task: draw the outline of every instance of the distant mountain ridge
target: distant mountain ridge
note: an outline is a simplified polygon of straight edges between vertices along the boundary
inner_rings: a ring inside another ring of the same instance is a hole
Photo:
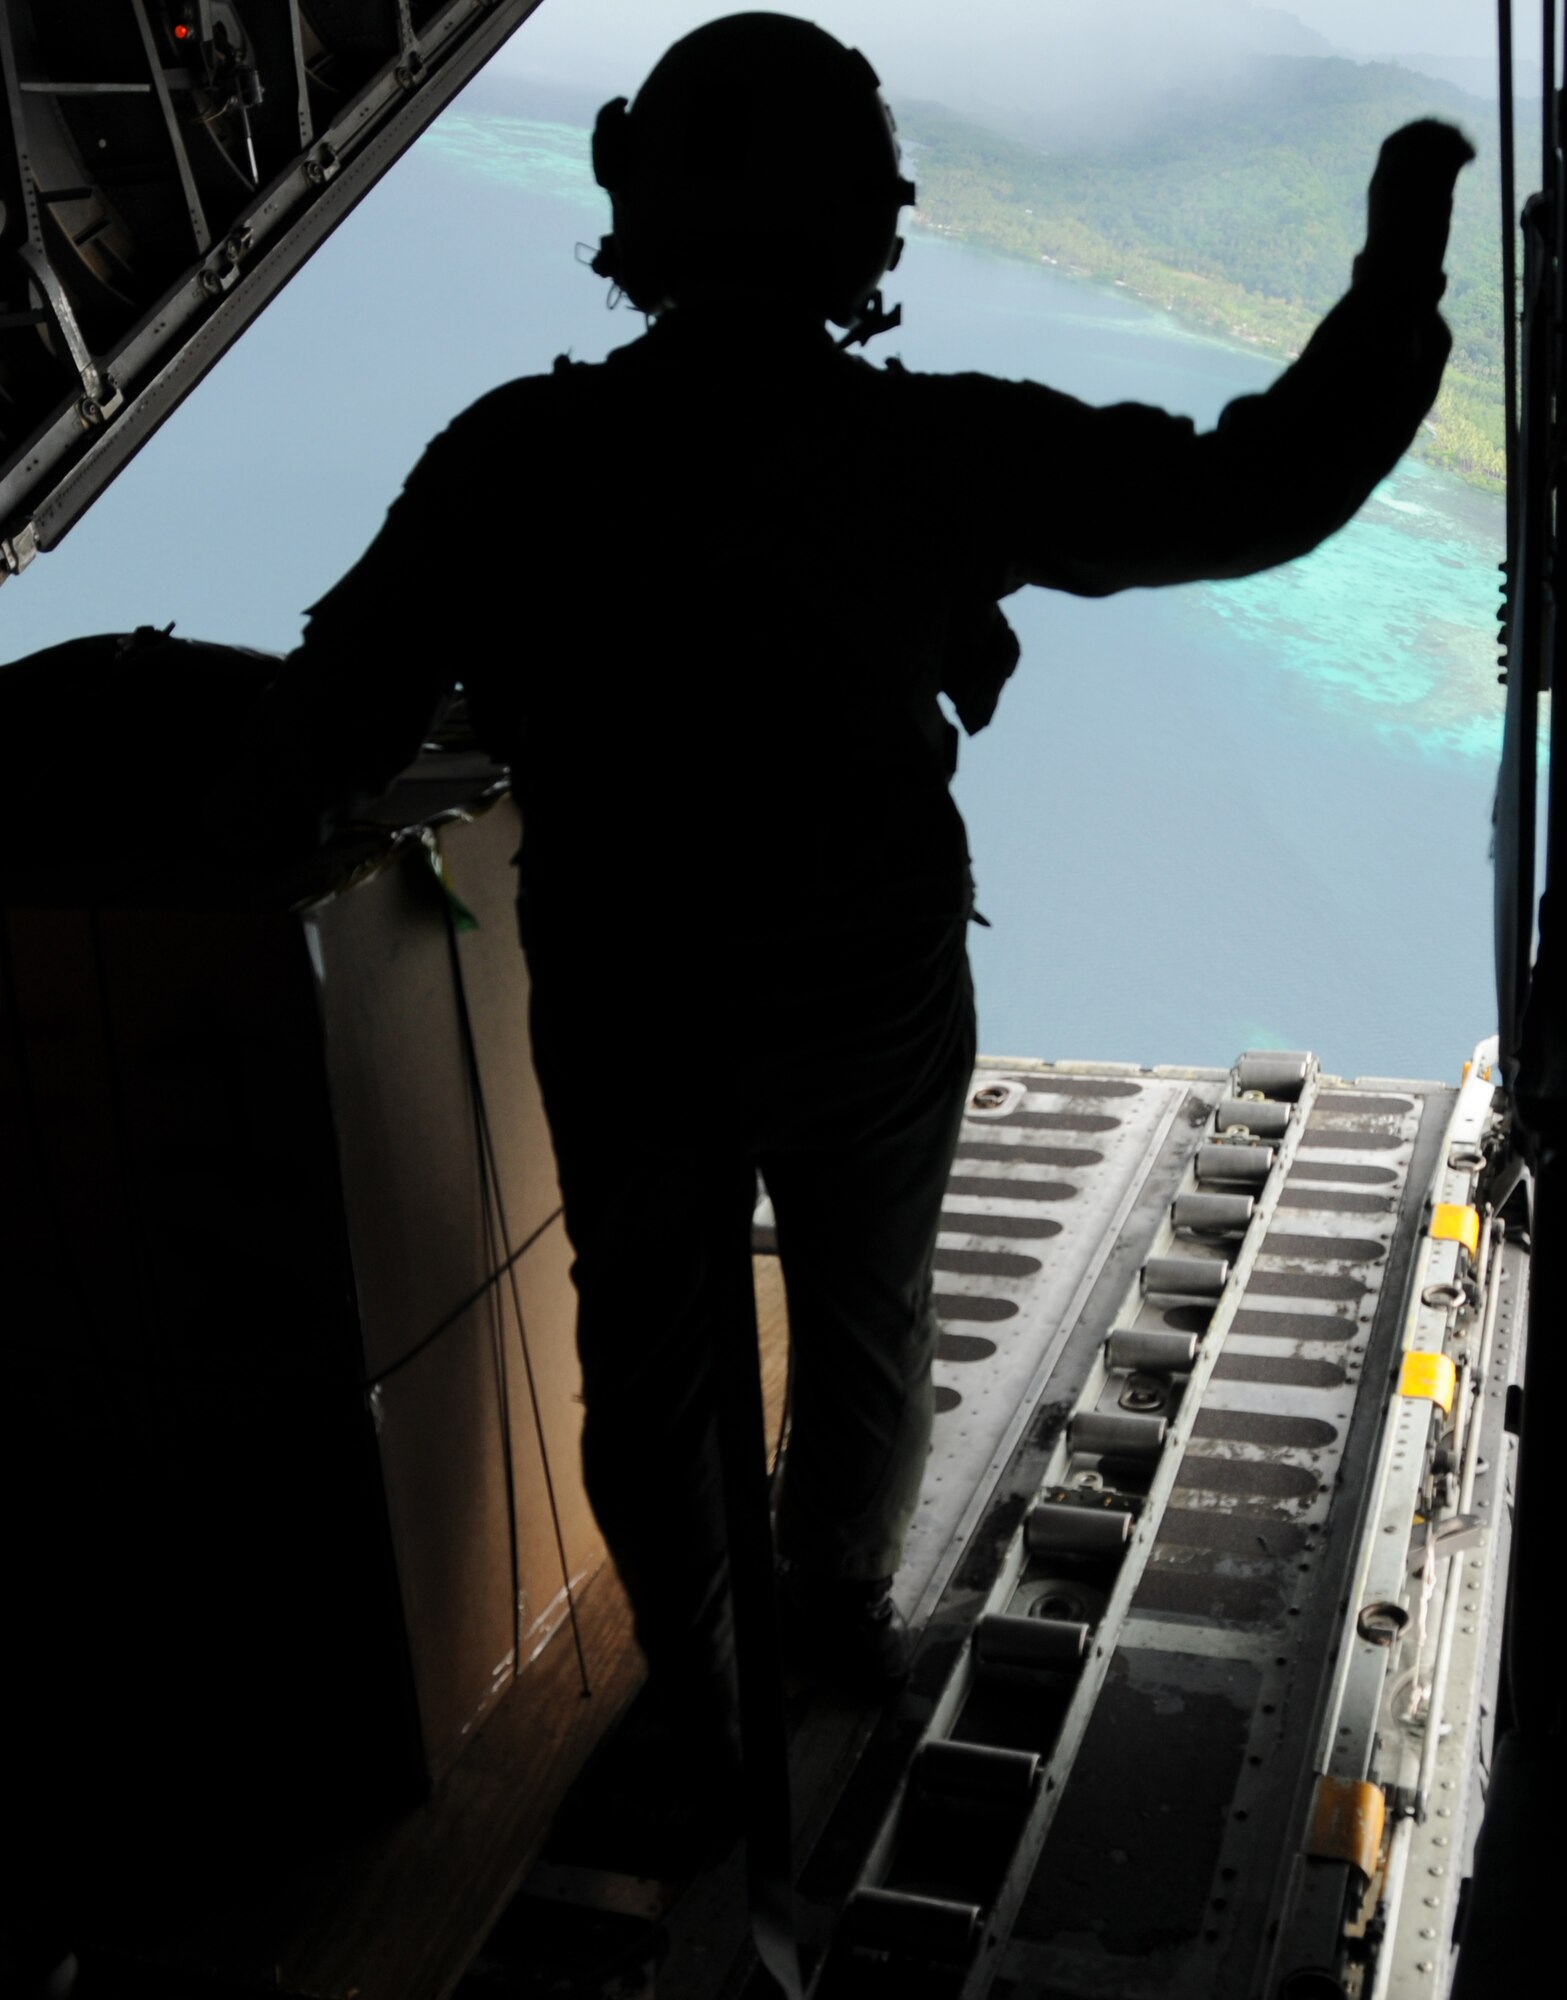
[[[1412,118],[1435,115],[1457,122],[1476,145],[1480,158],[1460,179],[1443,307],[1456,341],[1444,390],[1421,448],[1427,457],[1481,486],[1499,486],[1503,468],[1502,328],[1499,232],[1499,132],[1496,105],[1396,65],[1288,55],[1254,61],[1244,90],[1172,92],[1132,142],[1049,152],[929,104],[903,106],[899,123],[920,193],[916,225],[1130,289],[1191,322],[1280,354],[1297,352],[1318,318],[1344,290],[1364,231],[1365,189],[1383,137]]]
[[[1496,59],[1491,55],[1460,56],[1425,52],[1387,51],[1375,58],[1454,85],[1488,102],[1494,102],[1499,95],[1500,83]],[[1540,64],[1528,52],[1514,49],[1513,88],[1515,95],[1537,104],[1541,93],[1542,73]]]

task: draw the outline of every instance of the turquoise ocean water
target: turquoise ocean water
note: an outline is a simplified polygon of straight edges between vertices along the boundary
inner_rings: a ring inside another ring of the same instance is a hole
[[[992,727],[965,745],[958,783],[989,929],[972,932],[983,1046],[995,1053],[1223,1063],[1245,1044],[1310,1045],[1343,1074],[1451,1075],[1492,1021],[1487,844],[1501,711],[1493,637],[1501,505],[1412,460],[1397,469],[1350,527],[1305,561],[1257,579],[1089,602],[1033,591],[1007,601],[1025,656]],[[577,126],[493,115],[458,102],[347,222],[60,549],[0,593],[0,656],[10,658],[74,633],[177,618],[180,631],[284,649],[297,637],[301,612],[359,552],[427,437],[497,379],[541,369],[561,350],[592,360],[641,331],[635,314],[610,311],[580,256],[606,223]],[[916,233],[891,286],[907,322],[876,346],[915,367],[1033,376],[1098,403],[1134,397],[1212,421],[1225,402],[1272,379],[1273,363],[1186,329],[1131,297]],[[450,539],[409,587],[460,596],[464,511],[478,496],[454,496]],[[1071,479],[1071,467],[1040,466],[1040,481]]]

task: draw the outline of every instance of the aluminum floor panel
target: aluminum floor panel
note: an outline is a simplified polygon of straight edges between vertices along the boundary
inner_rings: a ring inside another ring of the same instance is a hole
[[[1015,1101],[993,1115],[971,1112],[964,1123],[938,1238],[936,1303],[943,1330],[935,1366],[937,1413],[927,1476],[893,1592],[902,1610],[919,1624],[941,1594],[981,1510],[1047,1385],[1054,1363],[1185,1097],[1187,1083],[1153,1077],[1113,1077],[987,1065],[976,1073],[977,1094],[1013,1081],[1022,1087]]]

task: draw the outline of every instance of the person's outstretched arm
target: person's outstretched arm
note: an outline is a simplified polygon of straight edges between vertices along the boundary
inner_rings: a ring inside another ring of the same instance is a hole
[[[1246,575],[1304,554],[1348,521],[1408,447],[1435,398],[1452,339],[1437,310],[1455,179],[1474,151],[1452,126],[1421,120],[1386,140],[1370,187],[1368,233],[1347,294],[1323,320],[1299,357],[1266,392],[1232,401],[1210,433],[1158,409],[1130,403],[1098,410],[1037,385],[964,376],[969,432],[985,462],[968,467],[975,488],[997,494],[1006,510],[992,530],[1007,551],[1003,591],[1027,582],[1095,596],[1126,588]]]

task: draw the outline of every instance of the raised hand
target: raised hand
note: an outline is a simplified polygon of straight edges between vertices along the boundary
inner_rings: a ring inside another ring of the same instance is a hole
[[[1448,239],[1454,188],[1459,171],[1476,157],[1473,146],[1456,127],[1441,121],[1426,118],[1399,129],[1385,140],[1369,187],[1367,239],[1361,261],[1366,275],[1432,280],[1439,275]]]

